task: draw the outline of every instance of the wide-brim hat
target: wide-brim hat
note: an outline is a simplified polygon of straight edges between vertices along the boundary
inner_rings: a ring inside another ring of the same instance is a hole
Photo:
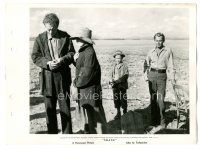
[[[124,56],[125,58],[125,54],[122,53],[122,51],[119,51],[119,50],[115,52],[113,56],[115,58],[116,55],[121,55],[123,59]]]
[[[81,39],[81,40],[90,44],[94,44],[94,41],[90,38],[92,38],[92,30],[91,30],[87,28],[82,28],[78,34],[73,37],[71,37],[69,38],[73,40],[76,39]]]

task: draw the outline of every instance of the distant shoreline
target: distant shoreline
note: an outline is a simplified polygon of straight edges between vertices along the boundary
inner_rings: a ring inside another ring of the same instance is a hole
[[[106,38],[99,39],[93,38],[93,40],[152,40],[152,38],[110,38],[106,39]],[[187,38],[165,38],[168,40],[190,40]],[[34,41],[36,37],[30,37],[29,39],[30,41]]]

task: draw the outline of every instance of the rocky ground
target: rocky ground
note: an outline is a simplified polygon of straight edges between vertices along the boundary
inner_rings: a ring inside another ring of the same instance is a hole
[[[152,45],[146,44],[145,46],[140,43],[137,45],[130,42],[120,44],[115,42],[103,41],[97,41],[95,48],[102,70],[102,77],[103,99],[103,105],[105,112],[108,127],[110,129],[108,133],[147,133],[150,118],[149,115],[150,112],[149,107],[150,102],[149,99],[148,84],[144,81],[143,76],[143,63],[148,50]],[[108,83],[110,76],[110,72],[113,62],[112,53],[118,49],[123,50],[126,55],[125,62],[128,66],[130,75],[129,78],[128,101],[128,114],[123,116],[121,121],[118,120],[114,121],[113,119],[116,113],[113,102],[112,97],[112,90],[108,87]],[[46,133],[47,127],[46,128],[45,111],[43,97],[39,95],[39,85],[38,76],[39,68],[34,65],[30,59],[30,133]],[[187,116],[181,114],[179,126],[177,128],[176,109],[175,98],[172,86],[168,80],[167,85],[167,91],[165,100],[166,104],[167,122],[167,128],[163,130],[157,130],[151,133],[187,133],[189,132],[185,129],[190,125],[186,122],[188,121]],[[173,45],[174,52],[175,58],[176,75],[177,83],[182,86],[188,91],[188,80],[189,76],[188,71],[188,56],[187,43],[172,41]],[[78,112],[77,107],[77,103],[71,99],[71,111],[73,127],[73,133],[82,133],[83,131],[84,123],[80,113]],[[59,111],[59,107],[57,107],[58,111],[57,112],[58,117],[59,129],[61,129],[60,122]],[[74,76],[74,66],[71,66],[72,70],[72,76]]]

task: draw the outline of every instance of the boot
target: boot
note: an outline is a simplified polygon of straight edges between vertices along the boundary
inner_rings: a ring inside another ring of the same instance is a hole
[[[89,126],[90,125],[86,124],[84,126],[84,133],[86,134],[90,134],[89,130]]]

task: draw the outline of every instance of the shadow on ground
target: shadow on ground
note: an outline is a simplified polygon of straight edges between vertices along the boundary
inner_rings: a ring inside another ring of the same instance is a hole
[[[38,104],[44,103],[44,97],[40,96],[42,97],[30,97],[30,104],[29,102],[30,106],[40,105]]]
[[[122,115],[121,119],[116,120],[112,120],[106,123],[106,134],[145,134],[146,128],[150,127],[150,115],[151,111],[150,104],[149,106],[143,109],[137,109],[133,111],[128,111],[126,114]],[[165,102],[166,108],[166,124],[168,125],[169,124],[173,126],[169,127],[165,128],[167,129],[162,129],[154,133],[157,134],[188,134],[189,132],[189,119],[182,123],[181,127],[178,129],[172,125],[177,118],[176,113],[176,109],[174,103],[169,102]],[[44,102],[42,97],[31,97],[30,101],[30,105],[33,106],[33,105],[37,105]],[[33,115],[30,115],[30,121],[35,119],[44,118],[45,118],[47,113],[43,112],[41,113],[37,113]],[[85,130],[80,130],[76,132],[73,133],[76,134],[85,134]],[[44,134],[48,132],[44,131],[39,131],[35,133],[38,134]],[[71,107],[71,111],[73,111],[77,109],[75,107]],[[58,108],[57,110],[57,114],[60,112]]]
[[[46,131],[39,131],[35,132],[35,134],[48,134],[48,132]],[[58,129],[58,133],[62,132],[60,131],[62,130]],[[50,135],[54,135],[56,134],[52,134]]]
[[[177,119],[177,116],[175,107],[176,107],[175,103],[170,102],[166,101],[168,102],[165,102],[166,108],[166,113],[165,111],[166,119],[166,125],[167,125],[172,122],[175,120],[173,119]],[[175,108],[172,108],[173,107]]]
[[[33,119],[45,118],[46,116],[46,112],[41,112],[43,113],[38,113],[31,115],[30,116],[30,121],[35,120]],[[58,110],[57,108],[57,115],[60,111],[59,108]]]
[[[129,112],[123,115],[122,115],[121,119],[115,120],[113,120],[107,123],[107,133],[110,134],[144,134],[144,131],[147,126],[150,125],[150,118],[149,120],[150,114],[150,108],[149,106],[143,109],[139,109],[132,111],[127,111]]]
[[[149,127],[151,123],[150,118],[151,120],[150,112],[151,114],[151,110],[150,104],[149,106],[143,109],[137,109],[133,111],[129,111],[129,112],[123,115],[122,114],[121,120],[113,120],[108,122],[107,125],[108,130],[107,131],[108,134],[145,134],[146,132],[146,127],[147,129]],[[169,123],[169,128],[159,130],[154,134],[188,134],[189,132],[189,118],[186,120],[180,121],[179,123],[179,127],[180,125],[182,126],[177,129],[175,126],[176,123],[177,125],[177,118],[175,104],[170,102],[166,102],[165,104],[167,109],[165,115],[166,113],[166,127]],[[181,114],[186,116],[187,119],[188,115],[185,114],[187,113],[183,113]]]
[[[163,129],[161,130],[160,130],[154,134],[188,134],[187,130],[183,129]]]
[[[33,119],[45,118],[46,116],[46,112],[40,112],[42,113],[38,113],[31,115],[30,116],[30,121],[35,120]],[[71,111],[75,110],[75,107],[71,107],[70,111],[71,109]],[[56,112],[57,112],[58,115],[60,112],[60,111],[58,108]]]

